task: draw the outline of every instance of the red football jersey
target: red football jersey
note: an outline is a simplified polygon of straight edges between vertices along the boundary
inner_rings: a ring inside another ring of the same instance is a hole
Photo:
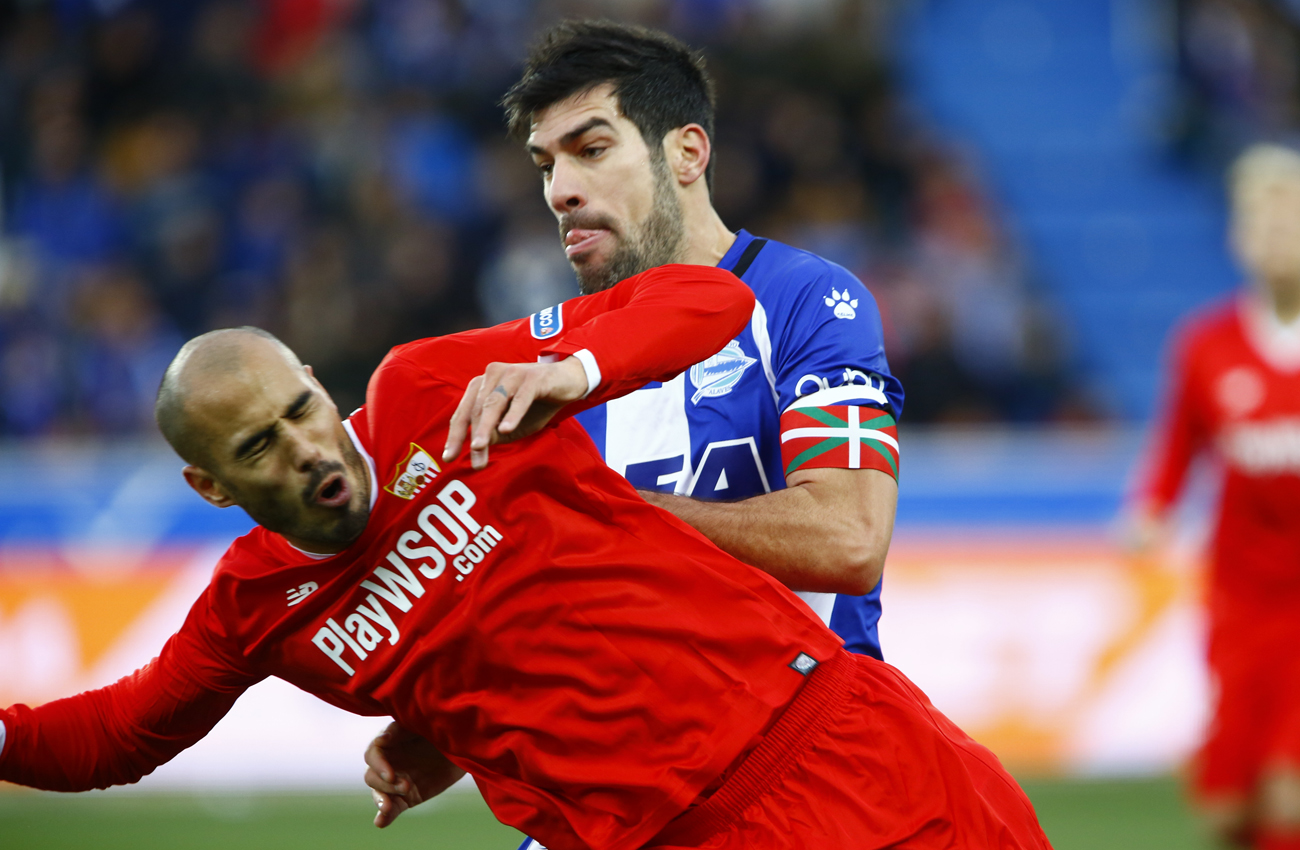
[[[1278,594],[1300,593],[1300,328],[1282,328],[1252,296],[1246,296],[1197,315],[1181,332],[1175,344],[1170,398],[1158,429],[1156,448],[1142,491],[1147,503],[1161,512],[1177,497],[1192,459],[1202,452],[1210,452],[1223,468],[1224,478],[1212,555],[1212,585],[1215,592],[1243,601],[1275,601]]]
[[[247,686],[274,675],[355,714],[393,716],[473,775],[497,818],[557,848],[635,848],[653,836],[756,740],[802,685],[809,665],[835,655],[841,642],[793,594],[767,575],[728,556],[672,515],[646,504],[623,478],[608,468],[581,427],[566,417],[531,439],[493,448],[487,469],[472,472],[467,455],[439,467],[448,422],[468,382],[493,361],[528,362],[589,351],[601,375],[597,388],[566,415],[672,375],[713,354],[746,325],[754,305],[751,292],[728,272],[707,267],[673,266],[648,271],[605,292],[572,300],[550,312],[497,327],[417,342],[394,349],[372,377],[365,406],[348,425],[371,470],[373,507],[364,535],[338,556],[314,559],[261,527],[233,543],[182,628],[149,666],[107,688],[31,709],[19,705],[0,715],[10,731],[0,762],[0,779],[69,790],[134,780],[205,735]]]

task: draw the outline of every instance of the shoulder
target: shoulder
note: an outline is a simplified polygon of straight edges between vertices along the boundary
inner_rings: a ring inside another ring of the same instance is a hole
[[[431,385],[444,383],[437,377],[439,373],[458,357],[457,335],[419,340],[392,348],[372,374],[368,383],[365,407],[368,411],[371,424],[386,415],[394,405],[400,405]]]
[[[873,351],[883,345],[880,313],[876,301],[863,283],[846,268],[817,255],[779,242],[768,241],[744,277],[755,291],[767,330],[777,348],[803,345],[800,341],[815,337],[821,339],[827,334],[856,350],[865,346]],[[773,254],[764,259],[770,249]]]
[[[810,290],[835,286],[865,291],[865,287],[857,277],[843,267],[811,252],[769,239],[759,253],[746,276],[759,297],[791,298],[819,294]]]
[[[284,543],[279,537],[258,525],[246,534],[233,541],[219,560],[213,572],[212,586],[221,586],[261,577],[279,568],[284,562],[283,554],[277,551]]]
[[[745,275],[766,315],[770,331],[776,336],[782,336],[786,326],[797,335],[814,332],[816,328],[844,325],[837,330],[846,331],[849,325],[877,336],[880,320],[878,305],[866,286],[848,269],[811,252],[769,240]]]
[[[1177,357],[1187,358],[1206,348],[1221,345],[1224,339],[1240,334],[1240,301],[1237,296],[1218,299],[1195,310],[1184,317],[1176,324],[1171,334],[1171,347]]]

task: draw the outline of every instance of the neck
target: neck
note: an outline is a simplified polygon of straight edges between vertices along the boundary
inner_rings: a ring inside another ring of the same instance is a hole
[[[1269,281],[1260,287],[1265,302],[1271,309],[1278,321],[1284,324],[1289,324],[1300,317],[1300,277],[1283,281]]]
[[[343,551],[354,541],[342,545],[308,540],[294,536],[283,534],[281,536],[291,545],[295,548],[310,555],[328,557]]]
[[[697,191],[683,192],[682,203],[683,222],[685,233],[678,261],[687,264],[716,266],[734,243],[736,235],[728,229],[712,206],[706,192],[700,192],[701,198],[697,196]],[[703,179],[699,188],[703,189]]]

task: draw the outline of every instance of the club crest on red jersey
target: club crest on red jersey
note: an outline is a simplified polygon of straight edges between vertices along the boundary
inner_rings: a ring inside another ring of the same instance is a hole
[[[432,481],[440,470],[430,454],[413,442],[405,458],[398,463],[392,481],[382,489],[403,499],[411,500]]]

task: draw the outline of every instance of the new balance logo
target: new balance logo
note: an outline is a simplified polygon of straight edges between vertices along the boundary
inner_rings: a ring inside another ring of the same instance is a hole
[[[288,600],[288,606],[293,607],[301,602],[319,587],[318,583],[314,582],[307,582],[295,588],[291,588],[286,591]]]

